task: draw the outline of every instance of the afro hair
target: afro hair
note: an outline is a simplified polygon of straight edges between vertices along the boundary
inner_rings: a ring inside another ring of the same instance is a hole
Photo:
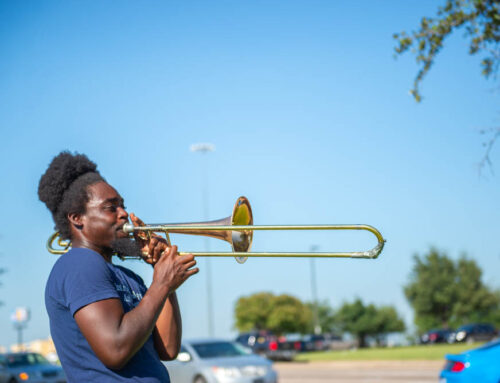
[[[94,162],[90,161],[86,155],[77,153],[73,154],[68,151],[63,151],[52,160],[47,170],[42,176],[39,183],[38,192],[39,199],[46,204],[47,208],[51,211],[55,224],[55,228],[59,231],[62,239],[71,239],[71,232],[68,218],[68,214],[73,213],[81,214],[85,212],[85,206],[89,199],[87,187],[98,182],[106,181],[97,170],[97,166]]]

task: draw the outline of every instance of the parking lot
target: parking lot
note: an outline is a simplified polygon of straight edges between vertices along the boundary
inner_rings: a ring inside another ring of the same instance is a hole
[[[409,382],[414,383],[424,383],[437,382],[439,373],[443,365],[443,361],[368,361],[364,362],[357,361],[353,362],[316,362],[304,363],[296,362],[288,363],[282,362],[274,364],[275,369],[279,372],[279,383],[323,383],[328,382],[337,383],[344,382],[353,383],[380,382],[403,383]]]

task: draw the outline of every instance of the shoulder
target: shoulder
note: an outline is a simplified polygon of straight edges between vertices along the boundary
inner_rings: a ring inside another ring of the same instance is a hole
[[[106,262],[102,256],[94,251],[89,249],[81,248],[76,248],[70,250],[59,258],[54,265],[53,270],[60,270],[62,271],[66,269],[73,270],[78,267],[88,265],[92,265],[97,266],[106,264]]]
[[[74,248],[59,258],[54,266],[47,282],[46,289],[46,299],[52,299],[69,308],[73,315],[76,310],[85,305],[93,302],[99,300],[119,297],[115,287],[116,283],[116,278],[108,264],[101,255],[89,249],[79,248]]]

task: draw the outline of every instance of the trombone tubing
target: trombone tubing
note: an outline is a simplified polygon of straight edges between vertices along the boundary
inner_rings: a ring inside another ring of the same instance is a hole
[[[236,226],[226,225],[209,226],[201,224],[189,224],[180,226],[175,224],[170,225],[155,224],[151,225],[133,227],[133,231],[143,231],[162,232],[167,233],[171,230],[176,230],[179,235],[179,230],[208,230],[212,231],[221,230],[237,231],[276,230],[363,230],[371,232],[378,239],[378,244],[371,250],[360,252],[219,252],[179,252],[180,255],[187,254],[192,254],[196,256],[242,257],[306,257],[329,258],[363,258],[376,259],[384,248],[385,240],[382,235],[377,229],[370,225],[356,224],[318,225],[245,225]]]

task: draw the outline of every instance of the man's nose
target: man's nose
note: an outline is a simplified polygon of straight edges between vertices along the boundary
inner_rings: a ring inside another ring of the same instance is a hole
[[[123,219],[128,220],[129,215],[125,209],[121,207],[119,207],[118,210],[118,217],[119,219]]]

